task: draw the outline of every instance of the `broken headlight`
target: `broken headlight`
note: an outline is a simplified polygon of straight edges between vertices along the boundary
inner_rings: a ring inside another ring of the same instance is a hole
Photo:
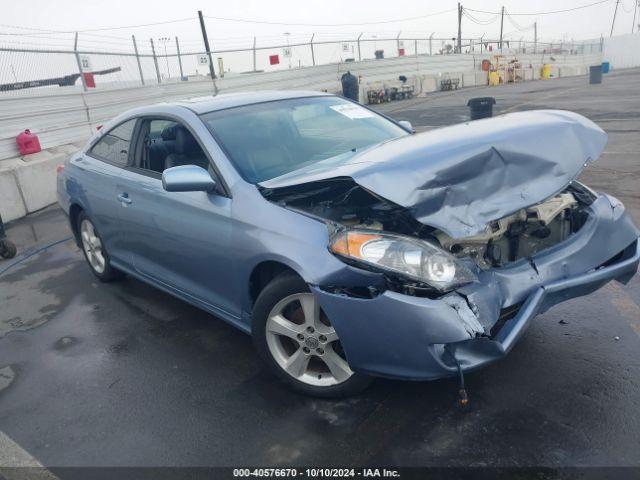
[[[330,241],[329,248],[331,252],[345,259],[373,267],[430,285],[438,290],[447,290],[470,282],[477,281],[477,276],[459,260],[435,245],[419,239],[395,234],[362,230],[343,230],[335,234]]]

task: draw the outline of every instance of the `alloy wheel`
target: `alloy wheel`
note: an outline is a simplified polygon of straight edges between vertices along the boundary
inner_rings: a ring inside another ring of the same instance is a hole
[[[287,297],[278,302],[269,313],[266,325],[266,334],[267,344],[271,354],[279,366],[292,377],[307,384],[315,386],[329,386],[339,384],[349,379],[353,374],[345,358],[337,334],[312,293],[299,293]]]
[[[105,271],[106,263],[102,243],[96,232],[92,223],[88,219],[83,219],[80,226],[81,242],[87,259],[92,269],[99,274],[101,274]]]

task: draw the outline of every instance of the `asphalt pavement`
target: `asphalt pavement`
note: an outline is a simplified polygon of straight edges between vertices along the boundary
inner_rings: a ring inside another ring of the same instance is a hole
[[[92,276],[78,248],[69,240],[35,254],[0,275],[0,446],[4,436],[47,467],[84,466],[394,465],[417,466],[546,466],[553,472],[567,466],[640,466],[640,279],[636,276],[626,287],[613,282],[592,295],[562,303],[536,319],[524,337],[505,359],[466,377],[471,403],[466,413],[455,408],[457,384],[455,379],[419,383],[381,380],[362,395],[344,400],[319,400],[294,394],[274,380],[258,360],[249,337],[218,319],[132,278],[114,284],[101,284]],[[381,110],[422,130],[468,120],[467,99],[487,95],[496,97],[496,113],[539,108],[561,108],[579,112],[599,123],[611,136],[604,156],[583,173],[585,183],[619,197],[640,223],[640,89],[640,70],[608,74],[601,85],[589,85],[586,76],[440,93],[379,106]],[[54,206],[9,225],[8,235],[17,243],[23,255],[70,235],[63,213]],[[1,261],[1,272],[12,261]]]

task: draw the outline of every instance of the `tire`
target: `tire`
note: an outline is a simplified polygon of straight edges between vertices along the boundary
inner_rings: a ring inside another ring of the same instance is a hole
[[[81,249],[92,273],[102,282],[110,282],[122,278],[125,274],[111,266],[110,258],[98,232],[92,221],[84,212],[80,212],[78,216],[76,228],[80,238]]]
[[[274,374],[289,387],[300,393],[314,397],[337,398],[351,396],[361,392],[371,384],[373,378],[353,372],[348,365],[336,333],[305,282],[298,276],[292,273],[283,273],[271,281],[260,293],[254,305],[252,317],[252,335],[254,345],[259,355]],[[308,322],[307,317],[313,317]]]
[[[17,252],[17,248],[14,243],[8,240],[4,239],[0,239],[0,256],[5,259],[10,259],[16,256]]]

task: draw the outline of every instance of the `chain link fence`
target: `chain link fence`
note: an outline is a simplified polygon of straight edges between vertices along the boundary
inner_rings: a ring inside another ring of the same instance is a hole
[[[482,38],[464,38],[459,49],[454,38],[437,38],[432,35],[424,37],[383,34],[363,33],[347,38],[328,37],[324,35],[287,35],[285,42],[275,42],[273,37],[218,40],[209,55],[204,50],[200,41],[190,40],[182,42],[176,37],[164,37],[153,39],[129,38],[92,34],[75,34],[69,32],[53,37],[49,34],[0,34],[0,98],[124,88],[189,81],[210,81],[209,57],[216,75],[220,77],[280,69],[294,69],[317,65],[358,61],[377,58],[425,55],[473,54],[495,55],[501,52],[511,54],[540,53],[552,55],[587,54],[601,52],[602,41],[548,43],[505,40],[501,46],[498,40]]]

